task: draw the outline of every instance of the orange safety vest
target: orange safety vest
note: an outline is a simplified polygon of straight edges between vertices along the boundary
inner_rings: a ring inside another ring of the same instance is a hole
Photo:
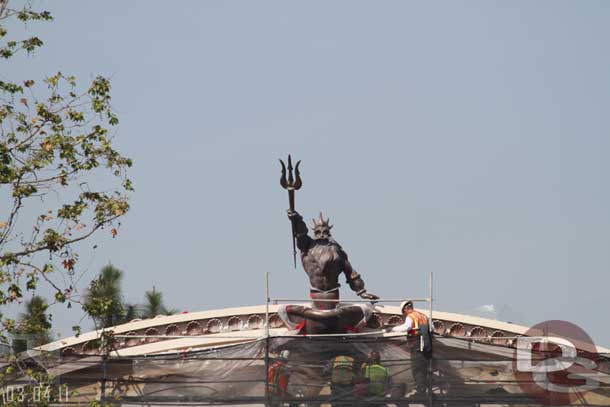
[[[286,392],[289,378],[287,369],[284,363],[280,361],[276,361],[273,365],[269,367],[268,374],[268,385],[267,392],[272,395],[277,396],[282,396],[286,395]]]
[[[412,312],[408,314],[408,318],[409,316],[413,322],[413,325],[411,330],[410,333],[415,334],[420,334],[419,330],[420,326],[426,325],[428,324],[428,320],[427,316],[417,311],[413,310]]]

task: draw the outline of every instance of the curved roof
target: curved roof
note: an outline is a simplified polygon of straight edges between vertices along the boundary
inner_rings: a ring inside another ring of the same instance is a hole
[[[166,338],[162,341],[151,343],[147,341],[121,349],[117,353],[123,356],[139,354],[147,354],[194,347],[214,346],[239,342],[259,338],[264,335],[262,329],[245,329],[241,328],[236,330],[222,329],[216,332],[188,337],[178,335],[174,338]],[[160,327],[168,327],[174,325],[181,325],[207,320],[225,320],[255,315],[264,316],[266,311],[266,305],[256,305],[186,313],[167,316],[158,316],[154,318],[142,320],[134,320],[128,323],[109,328],[116,335],[122,335],[133,334],[138,331],[142,332],[159,330]],[[449,312],[433,311],[433,320],[454,325],[461,324],[466,326],[483,328],[489,332],[500,332],[515,336],[523,335],[527,332],[528,327],[506,322]],[[42,346],[38,349],[45,351],[54,351],[80,345],[99,338],[102,330],[95,330],[80,335],[65,338]],[[375,313],[389,317],[401,314],[398,306],[375,305]],[[269,330],[271,335],[281,335],[286,333],[286,328],[280,327],[273,327]],[[269,305],[269,315],[277,313],[279,305]],[[598,347],[599,353],[610,353],[608,349]],[[427,310],[419,309],[423,313],[428,314]]]

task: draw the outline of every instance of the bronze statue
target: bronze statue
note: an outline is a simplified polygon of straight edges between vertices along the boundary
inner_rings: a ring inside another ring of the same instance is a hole
[[[282,171],[281,186],[289,191],[289,202],[288,217],[291,221],[293,241],[293,253],[296,267],[296,251],[294,247],[295,243],[301,254],[302,265],[309,279],[312,308],[294,305],[282,307],[280,314],[288,326],[304,328],[307,333],[338,333],[356,329],[366,323],[372,312],[370,304],[339,306],[339,276],[344,273],[347,285],[363,299],[375,301],[380,297],[367,292],[364,282],[359,273],[354,271],[343,248],[332,238],[331,231],[332,227],[320,212],[320,219],[313,219],[314,237],[309,236],[307,227],[301,215],[295,210],[294,191],[299,189],[303,185],[299,172],[300,160],[295,167],[296,180],[293,176],[291,158],[289,154],[287,167],[281,159]],[[285,170],[288,169],[288,178]]]

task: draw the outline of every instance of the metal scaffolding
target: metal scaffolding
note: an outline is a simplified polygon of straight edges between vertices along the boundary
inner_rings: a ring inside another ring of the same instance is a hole
[[[433,350],[432,357],[424,357],[418,349],[420,337],[403,333],[389,333],[378,330],[368,332],[312,335],[293,334],[273,335],[269,325],[270,303],[303,301],[271,297],[268,272],[265,276],[265,322],[261,337],[226,335],[238,343],[194,349],[179,349],[161,354],[120,356],[113,345],[117,339],[138,338],[169,340],[203,338],[207,336],[129,335],[116,335],[104,330],[100,337],[100,353],[96,355],[75,355],[67,359],[52,354],[29,361],[31,367],[43,368],[59,384],[70,389],[70,397],[48,400],[50,405],[85,405],[97,399],[103,405],[164,405],[244,405],[302,407],[365,405],[426,406],[454,406],[561,405],[564,399],[554,399],[550,393],[530,391],[537,378],[516,375],[514,349],[509,346],[479,342],[468,337],[432,336]],[[599,386],[587,392],[576,393],[568,405],[595,406],[610,405],[609,375],[607,367],[594,369],[587,374],[596,374]],[[373,395],[366,392],[370,384],[363,373],[373,351],[381,355],[378,364],[387,370],[388,378],[380,391]],[[340,386],[333,382],[333,361],[339,356],[352,358],[352,381]],[[268,373],[279,362],[283,363],[288,373],[285,391],[278,395]],[[429,329],[433,332],[433,281],[430,273],[429,297],[412,300],[428,303]],[[29,379],[23,377],[14,379],[15,388],[33,385]],[[375,302],[403,302],[401,298]],[[281,358],[282,351],[289,351],[290,357]],[[6,388],[3,393],[4,401],[9,401]]]

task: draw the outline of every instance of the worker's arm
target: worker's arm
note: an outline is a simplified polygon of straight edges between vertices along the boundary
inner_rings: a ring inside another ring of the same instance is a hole
[[[313,239],[308,235],[308,230],[307,226],[302,217],[298,212],[288,210],[288,217],[294,225],[294,231],[296,239],[296,244],[298,248],[301,252],[306,252],[309,248]]]
[[[373,294],[367,292],[364,282],[359,273],[356,272],[352,267],[347,257],[347,254],[341,249],[341,253],[344,260],[344,266],[343,270],[346,277],[346,281],[349,285],[351,289],[357,293],[357,295],[364,299],[369,300],[375,300],[380,298]]]
[[[389,331],[392,332],[408,332],[412,329],[413,325],[413,321],[411,317],[407,316],[404,323],[400,325],[394,327]]]
[[[333,360],[330,360],[323,366],[322,373],[324,376],[328,376],[331,374],[332,370],[332,366]]]

